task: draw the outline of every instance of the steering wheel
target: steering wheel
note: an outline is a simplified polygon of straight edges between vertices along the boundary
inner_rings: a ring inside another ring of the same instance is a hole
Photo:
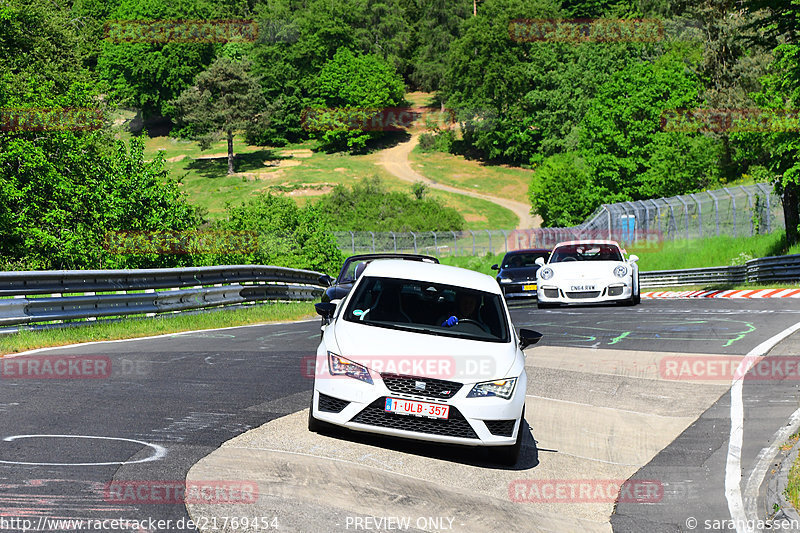
[[[574,257],[567,257],[563,259],[563,262],[572,261],[576,261],[578,260]]]
[[[479,321],[472,319],[464,318],[466,319],[459,319],[458,324],[467,323],[471,323],[476,325],[482,328],[483,330],[483,326]]]

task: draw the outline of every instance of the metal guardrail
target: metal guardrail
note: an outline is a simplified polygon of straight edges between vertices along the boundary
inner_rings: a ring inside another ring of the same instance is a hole
[[[0,325],[8,326],[77,319],[90,320],[105,317],[163,313],[232,305],[268,300],[310,300],[319,297],[324,289],[319,284],[319,272],[271,266],[251,265],[235,265],[165,269],[0,272]]]
[[[640,280],[642,288],[715,284],[713,285],[771,282],[800,282],[800,254],[795,255],[765,257],[747,261],[744,265],[735,266],[640,272]]]

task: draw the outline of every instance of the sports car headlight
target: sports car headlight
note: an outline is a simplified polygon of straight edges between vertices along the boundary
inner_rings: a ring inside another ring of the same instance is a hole
[[[509,399],[513,392],[516,382],[516,378],[512,378],[508,379],[479,383],[475,385],[467,396],[468,398],[475,397],[499,397],[505,399]]]
[[[499,282],[502,283],[511,283],[512,281],[512,279],[508,278],[500,278]]]
[[[540,275],[543,280],[547,280],[551,279],[554,275],[554,271],[550,268],[549,267],[541,268]]]
[[[349,360],[329,351],[328,354],[329,370],[332,375],[344,375],[372,384],[373,382],[368,369],[364,366]]]
[[[622,265],[619,265],[613,269],[615,270],[613,271],[615,276],[621,278],[627,275],[628,270],[626,266]]]

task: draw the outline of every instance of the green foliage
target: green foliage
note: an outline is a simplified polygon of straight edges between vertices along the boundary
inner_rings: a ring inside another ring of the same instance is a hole
[[[415,198],[405,193],[388,191],[379,178],[375,176],[354,185],[352,189],[339,185],[332,192],[321,199],[318,204],[320,211],[328,218],[333,229],[339,231],[393,231],[397,232],[462,230],[465,220],[455,209],[443,206],[434,199]]]
[[[227,218],[217,222],[213,228],[218,231],[253,232],[257,234],[258,245],[236,254],[214,255],[197,258],[212,264],[259,264],[311,269],[326,272],[335,272],[339,269],[344,258],[338,248],[323,214],[317,206],[311,205],[301,209],[289,198],[265,194],[238,206],[229,206]]]
[[[114,96],[120,103],[140,108],[145,117],[169,115],[171,108],[168,103],[176,98],[191,84],[192,80],[212,62],[215,56],[215,44],[206,42],[117,42],[109,38],[102,42],[100,55],[97,60],[98,74],[110,84]],[[111,13],[110,18],[115,21],[148,20],[206,20],[214,18],[212,5],[202,0],[180,0],[176,1],[154,0],[120,0],[118,7]]]
[[[536,169],[529,187],[529,197],[532,207],[532,212],[541,216],[543,220],[543,226],[572,226],[580,223],[602,202],[602,198],[594,187],[592,187],[590,169],[584,160],[575,151],[549,157]]]
[[[692,108],[700,105],[699,93],[701,89],[699,82],[679,57],[666,55],[653,62],[637,62],[614,74],[600,90],[583,120],[580,145],[591,170],[593,185],[600,190],[606,202],[640,199],[691,192],[716,185],[718,179],[717,154],[712,140],[697,133],[662,131],[661,116],[669,110]]]
[[[342,108],[356,114],[355,124],[364,123],[375,113],[384,109],[398,106],[404,99],[405,88],[402,80],[394,71],[393,67],[377,56],[369,55],[357,56],[345,48],[340,48],[330,61],[326,62],[314,82],[312,92],[318,106],[314,112],[315,122],[313,128],[317,133],[320,143],[320,148],[327,151],[337,151],[348,150],[354,153],[364,151],[368,141],[384,135],[380,127],[366,131],[348,124],[340,117]]]
[[[453,148],[455,141],[455,136],[452,130],[446,130],[431,134],[425,133],[420,135],[419,140],[419,146],[422,151],[427,152],[433,151],[446,152],[450,152]]]

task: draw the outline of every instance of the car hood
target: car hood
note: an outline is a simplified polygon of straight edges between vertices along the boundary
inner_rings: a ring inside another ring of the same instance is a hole
[[[546,265],[554,270],[556,274],[562,276],[570,276],[583,274],[588,277],[595,277],[599,278],[612,276],[614,268],[619,265],[625,265],[630,271],[631,267],[628,263],[617,261],[575,261],[573,262],[561,262]]]
[[[514,364],[518,350],[514,342],[500,343],[471,340],[398,330],[345,321],[340,319],[336,323],[334,333],[339,355],[364,365],[373,370],[450,380],[465,383],[505,378]],[[430,372],[418,370],[438,368],[432,376]]]
[[[536,280],[536,273],[540,267],[536,267],[507,268],[502,269],[498,275],[498,277],[508,278],[515,281],[518,280]]]

